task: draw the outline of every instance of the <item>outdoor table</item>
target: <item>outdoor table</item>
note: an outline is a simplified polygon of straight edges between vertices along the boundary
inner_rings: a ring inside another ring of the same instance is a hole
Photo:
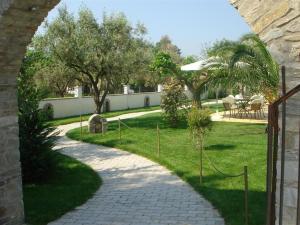
[[[247,116],[249,115],[249,111],[247,107],[248,105],[249,107],[249,102],[252,100],[249,98],[244,98],[242,99],[236,99],[236,101],[238,109],[238,114],[240,114],[242,118],[243,113],[244,114]]]

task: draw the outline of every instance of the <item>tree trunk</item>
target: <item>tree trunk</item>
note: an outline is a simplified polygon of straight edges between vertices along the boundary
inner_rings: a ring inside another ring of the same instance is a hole
[[[94,102],[96,106],[96,108],[95,113],[97,114],[101,114],[101,109],[102,105],[100,99],[100,91],[98,89],[97,83],[96,83],[92,81],[91,81],[93,89],[93,96]]]
[[[95,91],[93,95],[94,102],[96,106],[96,108],[95,113],[97,114],[101,114],[101,107],[102,107],[100,99],[100,94],[98,94],[98,91]]]
[[[96,110],[95,113],[100,114],[101,114],[101,109],[105,101],[106,97],[108,93],[108,87],[106,87],[106,89],[101,97],[100,94],[101,93],[96,83],[94,83],[92,84],[93,90],[93,98],[96,106]]]
[[[202,91],[198,90],[191,89],[192,95],[193,95],[192,98],[193,96],[193,101],[195,104],[197,108],[202,108],[201,97],[201,92]]]

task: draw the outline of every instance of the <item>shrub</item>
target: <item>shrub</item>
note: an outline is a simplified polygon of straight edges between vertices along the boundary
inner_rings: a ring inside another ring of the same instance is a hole
[[[203,138],[206,133],[211,130],[212,127],[211,112],[209,109],[199,109],[195,107],[192,107],[191,111],[189,112],[187,117],[189,129],[190,129],[193,139],[198,143],[197,146],[202,147],[203,145]]]
[[[42,112],[44,115],[46,120],[48,121],[53,120],[54,116],[54,112],[53,105],[49,103],[48,103],[44,105]]]
[[[171,78],[164,86],[164,92],[162,96],[162,101],[161,106],[163,110],[163,117],[169,122],[172,127],[176,127],[181,118],[184,116],[184,110],[180,110],[180,108],[184,106],[187,102],[187,98],[185,94],[184,93],[184,89],[182,83],[174,78]]]
[[[18,79],[18,91],[19,113],[19,130],[20,148],[23,182],[31,182],[40,181],[47,178],[47,176],[51,171],[53,165],[52,160],[52,147],[54,143],[55,134],[53,134],[54,128],[49,127],[49,126],[46,122],[45,116],[38,107],[41,99],[39,91],[35,87],[32,77],[32,69],[26,60],[24,61]]]
[[[202,157],[204,146],[204,137],[207,132],[211,130],[212,126],[212,121],[210,115],[211,114],[210,110],[206,109],[198,109],[197,107],[193,106],[191,110],[188,114],[188,124],[193,140],[195,143],[196,147],[199,151],[200,155],[200,184],[202,183],[202,179],[203,157]]]

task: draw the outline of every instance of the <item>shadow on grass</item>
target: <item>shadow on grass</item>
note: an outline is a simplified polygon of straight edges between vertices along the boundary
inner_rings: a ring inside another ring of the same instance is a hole
[[[219,151],[227,150],[231,150],[236,149],[237,146],[236,145],[226,144],[216,144],[214,145],[210,145],[206,147],[205,146],[205,150],[221,150]]]
[[[245,193],[243,189],[224,189],[223,187],[217,188],[219,187],[214,184],[222,179],[230,181],[230,179],[241,179],[241,185],[243,185],[243,178],[226,178],[220,175],[212,175],[203,177],[203,183],[201,186],[199,180],[199,176],[194,176],[190,174],[185,171],[176,171],[176,174],[189,183],[195,190],[203,195],[213,206],[217,208],[220,213],[225,220],[227,225],[243,225],[245,220]],[[249,225],[265,225],[266,203],[266,192],[262,191],[250,190],[248,193],[248,202],[249,212],[248,210]]]
[[[46,224],[58,218],[67,212],[84,203],[90,198],[101,185],[101,180],[97,173],[89,167],[74,159],[56,152],[53,155],[56,165],[54,172],[47,181],[39,184],[36,183],[32,184],[24,184],[23,188],[26,223],[33,225],[41,225]]]

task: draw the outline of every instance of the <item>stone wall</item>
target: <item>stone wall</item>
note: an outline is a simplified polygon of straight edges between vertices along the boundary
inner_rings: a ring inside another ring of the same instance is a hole
[[[23,223],[22,185],[21,184],[21,173],[19,160],[18,139],[17,105],[16,86],[16,75],[18,74],[23,56],[28,45],[37,28],[50,10],[59,0],[0,0],[0,224],[10,225]]]
[[[231,0],[232,3],[250,26],[268,45],[270,51],[280,65],[285,65],[287,68],[287,91],[300,83],[300,0]],[[286,146],[287,150],[286,159],[287,160],[285,173],[284,202],[284,225],[294,225],[296,220],[297,179],[298,173],[298,152],[300,112],[300,94],[298,94],[287,102],[287,131]],[[277,174],[280,174],[280,159],[279,157]],[[277,203],[279,198],[277,192]],[[278,178],[278,185],[280,181]]]

